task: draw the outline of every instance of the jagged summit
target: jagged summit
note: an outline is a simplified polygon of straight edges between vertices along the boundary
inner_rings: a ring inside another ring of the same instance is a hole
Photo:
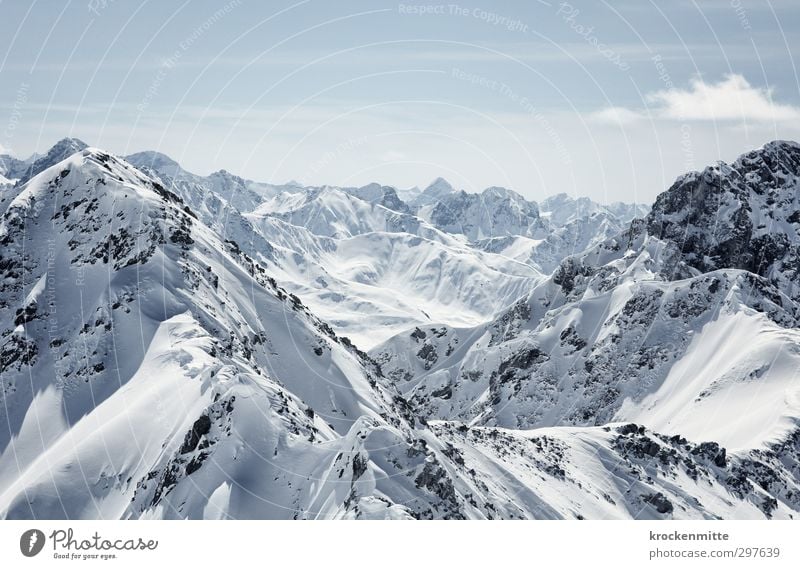
[[[431,223],[444,231],[465,235],[472,242],[490,238],[517,235],[529,237],[541,237],[545,231],[540,219],[538,206],[510,190],[498,187],[491,187],[478,194],[471,194],[464,191],[451,192],[441,196],[435,201],[427,215]]]
[[[516,199],[525,199],[520,194],[514,191],[504,187],[498,186],[491,186],[484,189],[481,194],[487,197],[503,199],[507,199],[511,198]]]
[[[800,297],[800,268],[797,263],[800,256],[800,146],[794,142],[774,141],[743,155],[731,164],[720,162],[699,172],[692,172],[680,177],[668,190],[658,196],[646,220],[648,233],[665,241],[680,252],[681,263],[674,268],[678,271],[695,270],[706,272],[722,268],[739,268],[764,276],[777,283],[794,298]]]
[[[377,183],[372,183],[358,188],[352,188],[345,190],[350,193],[369,203],[381,205],[391,210],[406,214],[411,213],[411,209],[398,195],[397,191],[394,187],[381,185]]]
[[[439,196],[456,191],[454,187],[445,179],[442,177],[436,177],[422,192],[430,195]]]
[[[76,152],[86,149],[88,145],[82,141],[76,138],[64,138],[59,141],[46,152],[43,156],[39,157],[31,164],[26,169],[19,179],[17,184],[22,184],[48,168],[67,158]]]
[[[441,177],[437,177],[418,195],[413,200],[412,205],[417,206],[423,206],[430,205],[435,203],[444,197],[457,191],[448,181]]]
[[[745,153],[736,161],[746,161],[755,156],[764,156],[769,155],[782,156],[794,156],[793,160],[796,159],[797,154],[800,149],[800,143],[795,141],[778,139],[766,143],[760,148]]]
[[[88,145],[80,139],[72,137],[65,137],[54,144],[42,157],[48,156],[53,157],[60,155],[68,156],[73,153],[84,149],[88,147]]]

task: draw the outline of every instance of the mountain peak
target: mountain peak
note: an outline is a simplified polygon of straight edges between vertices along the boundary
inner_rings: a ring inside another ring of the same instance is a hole
[[[211,173],[208,177],[213,179],[218,178],[227,180],[231,180],[242,183],[245,182],[243,178],[224,169],[219,170]]]
[[[372,182],[372,183],[367,184],[358,188],[358,190],[367,192],[368,191],[373,191],[382,190],[383,186],[380,184],[376,182]]]
[[[438,196],[456,192],[455,188],[445,179],[441,177],[438,177],[428,185],[422,193],[426,194]]]
[[[485,198],[490,198],[490,197],[502,199],[510,199],[527,201],[523,196],[516,192],[507,188],[499,186],[492,186],[483,190],[481,194]]]
[[[79,139],[74,137],[64,137],[54,144],[48,152],[58,149],[71,148],[77,148],[79,151],[88,147],[86,143]]]
[[[349,193],[369,203],[381,205],[389,209],[402,213],[410,213],[409,207],[398,195],[396,189],[390,186],[385,186],[374,182],[358,188],[348,190]]]
[[[151,150],[139,152],[126,156],[125,160],[138,168],[145,167],[163,173],[167,173],[173,176],[178,172],[182,170],[180,164],[167,155],[160,152]]]
[[[18,183],[24,183],[43,171],[67,158],[75,153],[87,149],[88,145],[79,139],[67,137],[60,140],[51,147],[46,153],[35,160],[20,178]]]
[[[765,151],[774,151],[778,150],[783,151],[795,151],[800,150],[800,143],[794,141],[777,139],[772,141],[765,143],[760,150]],[[759,150],[754,151],[758,152]]]
[[[36,164],[47,162],[49,166],[62,160],[75,153],[87,149],[88,145],[79,139],[75,138],[66,137],[57,142],[42,156],[36,159],[33,164],[35,168]]]
[[[722,169],[727,166],[734,170],[752,171],[757,163],[756,169],[763,166],[775,173],[790,174],[795,176],[800,175],[800,144],[793,141],[775,140],[765,144],[761,148],[753,150],[742,155],[729,166],[721,162]]]
[[[800,181],[800,146],[793,142],[775,141],[741,156],[731,164],[720,162],[699,172],[692,172],[678,178],[670,188],[658,196],[646,220],[649,234],[674,245],[684,265],[703,272],[724,268],[743,269],[780,283],[791,297],[800,299],[800,290],[797,286],[796,258],[800,253],[800,240],[796,237],[800,214],[795,201]]]

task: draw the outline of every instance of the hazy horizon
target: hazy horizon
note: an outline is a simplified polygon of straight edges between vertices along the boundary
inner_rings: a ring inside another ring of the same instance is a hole
[[[253,182],[282,186],[297,184],[303,187],[315,188],[327,186],[336,187],[353,187],[358,188],[373,184],[391,187],[399,191],[409,191],[416,190],[423,191],[429,186],[442,179],[451,184],[455,190],[470,193],[480,193],[493,187],[501,187],[522,194],[516,188],[492,184],[484,187],[472,189],[462,188],[453,183],[444,176],[438,176],[425,183],[412,186],[400,186],[379,180],[373,180],[364,184],[345,186],[327,183],[315,184],[305,184],[293,178],[282,180],[266,180],[250,178],[223,166],[217,169],[200,172],[190,170],[173,157],[168,154],[150,149],[135,150],[126,154],[117,153],[111,149],[95,145],[88,141],[74,137],[90,147],[95,147],[118,155],[122,157],[140,153],[155,152],[163,155],[179,164],[181,168],[193,175],[206,176],[222,171],[247,179]],[[617,202],[645,205],[649,207],[656,198],[641,201],[615,200],[598,200],[588,195],[557,191],[534,198],[529,196],[524,196],[528,199],[539,202],[556,196],[560,194],[565,194],[574,199],[589,198],[602,204]],[[62,138],[26,156],[21,156],[4,153],[20,160],[28,160],[33,157],[42,156],[57,143],[61,142]],[[724,161],[730,164],[738,155]],[[700,166],[695,170],[702,170],[707,165]],[[669,189],[670,184],[663,188],[662,192]],[[689,171],[677,175],[676,179],[680,177]],[[763,145],[748,150],[754,150]],[[774,141],[766,141],[765,144]]]
[[[492,186],[508,187],[534,201],[561,192],[602,201],[650,202],[680,175],[720,160],[730,162],[740,154],[775,139],[800,140],[800,84],[794,63],[800,7],[789,2],[758,3],[726,1],[652,3],[524,2],[437,4],[349,1],[333,5],[314,1],[257,3],[241,0],[130,5],[112,0],[94,0],[54,10],[41,4],[2,3],[7,16],[0,24],[6,55],[0,63],[0,150],[21,156],[44,151],[54,141],[69,135],[121,155],[146,150],[161,151],[200,176],[222,169],[250,179],[280,184],[293,179],[305,185],[361,186],[374,181],[400,188],[421,187],[438,176],[471,193]]]

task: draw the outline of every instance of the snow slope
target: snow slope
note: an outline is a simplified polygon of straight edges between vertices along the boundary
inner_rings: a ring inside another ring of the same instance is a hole
[[[366,349],[412,325],[433,321],[443,321],[456,325],[475,325],[486,321],[524,293],[543,276],[534,268],[507,258],[477,251],[458,240],[425,226],[416,219],[407,228],[421,235],[400,231],[367,231],[339,239],[316,235],[303,226],[294,225],[274,216],[255,213],[245,216],[271,246],[273,260],[266,262],[274,276],[299,297],[339,332],[349,337]],[[365,224],[369,217],[355,217]]]
[[[491,324],[468,330],[436,326],[414,329],[373,350],[373,356],[424,417],[514,428],[530,428],[564,425],[601,425],[613,420],[633,420],[667,433],[714,440],[731,448],[756,448],[787,435],[800,413],[800,389],[796,375],[800,365],[800,331],[796,330],[799,311],[784,309],[789,299],[745,272],[719,272],[670,283],[653,280],[632,281],[603,289],[609,281],[593,283],[575,300],[559,304],[563,289],[551,295],[540,287]]]
[[[504,237],[497,237],[481,240],[474,243],[475,248],[501,255],[536,268],[544,274],[551,274],[564,259],[590,249],[623,231],[627,226],[616,217],[606,213],[595,213],[589,216],[568,220],[564,225],[556,227],[551,226],[549,221],[544,221],[549,228],[544,238],[535,239],[521,235],[511,234]]]
[[[287,517],[312,510],[313,500],[297,487],[293,461],[306,479],[327,458],[331,465],[353,459],[347,435],[353,428],[383,428],[404,441],[403,422],[393,411],[392,395],[377,387],[373,366],[350,343],[339,339],[232,243],[224,243],[197,219],[181,199],[121,160],[89,148],[41,173],[29,182],[3,215],[0,234],[3,244],[2,330],[3,429],[0,433],[0,513],[6,517],[202,517],[212,515],[243,517]],[[320,515],[333,518],[359,506],[348,484],[332,483],[319,500]],[[286,454],[277,464],[265,458]]]

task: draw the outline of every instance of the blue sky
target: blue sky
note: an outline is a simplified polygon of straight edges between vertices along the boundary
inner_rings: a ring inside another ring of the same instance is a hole
[[[431,3],[371,1],[258,2],[251,0],[134,3],[120,0],[1,2],[0,147],[21,157],[42,150],[68,134],[119,154],[154,148],[172,156],[188,169],[203,174],[222,168],[259,180],[358,185],[373,181],[400,186],[424,185],[438,175],[471,192],[492,185],[508,186],[535,200],[561,191],[602,200],[650,201],[684,171],[735,155],[776,138],[800,139],[800,85],[795,60],[800,44],[800,4],[787,0],[710,0],[563,2],[548,1]]]

